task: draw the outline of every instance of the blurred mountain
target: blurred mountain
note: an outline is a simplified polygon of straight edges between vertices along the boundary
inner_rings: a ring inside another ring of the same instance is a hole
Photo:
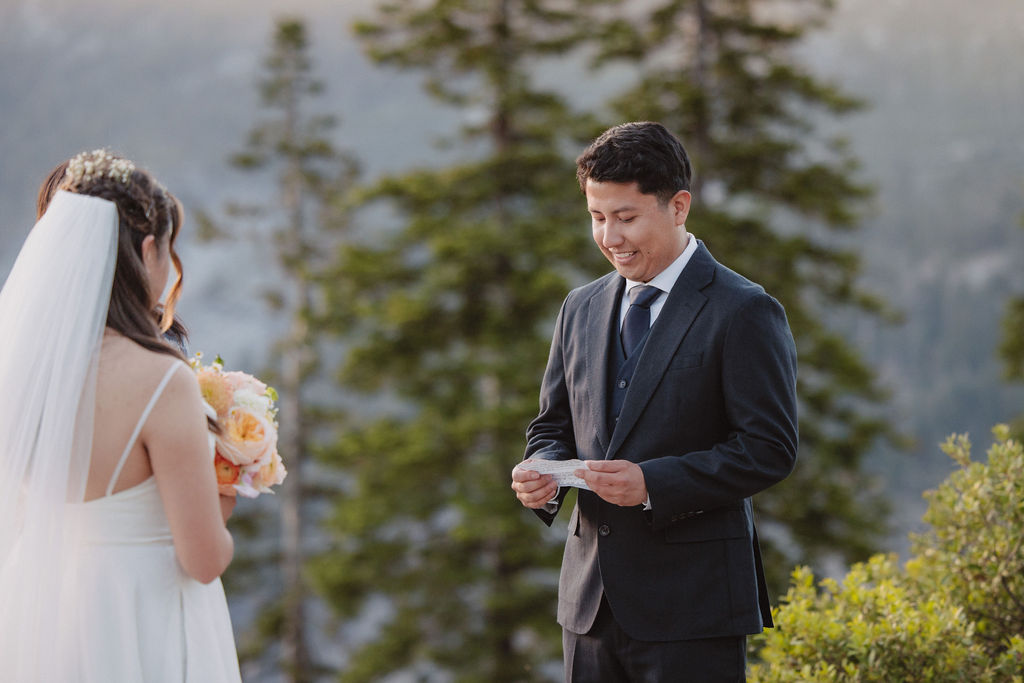
[[[1019,0],[841,0],[827,26],[806,41],[801,53],[816,70],[871,104],[864,112],[823,126],[847,137],[863,163],[862,176],[878,186],[877,203],[853,242],[864,254],[867,284],[905,314],[905,324],[888,327],[840,312],[832,322],[856,341],[894,391],[893,412],[918,445],[909,455],[879,448],[872,462],[897,502],[893,547],[921,515],[920,492],[945,477],[951,466],[936,446],[948,432],[969,431],[980,446],[987,446],[989,426],[1024,412],[1024,389],[1003,384],[995,352],[1000,317],[1008,295],[1024,291],[1024,232],[1018,225],[1024,206],[1024,5]],[[327,88],[323,111],[341,115],[338,143],[360,157],[368,175],[434,161],[441,155],[432,142],[471,114],[441,109],[421,92],[418,76],[374,68],[363,58],[347,27],[372,5],[371,0],[294,0],[288,4],[263,0],[145,4],[124,0],[0,0],[0,273],[6,273],[33,220],[35,188],[54,164],[80,150],[108,145],[147,166],[190,207],[218,211],[228,199],[258,198],[268,190],[264,179],[237,174],[226,164],[259,114],[255,82],[275,18],[283,14],[308,18],[316,67]],[[180,243],[188,280],[180,311],[191,328],[194,348],[223,355],[231,365],[258,371],[278,328],[258,298],[271,277],[265,269],[267,246],[250,240],[199,245],[188,233]],[[557,70],[545,74],[545,83],[561,79],[589,103],[585,80]],[[586,215],[581,204],[580,229],[586,229]]]
[[[849,136],[867,178],[877,186],[876,206],[855,241],[866,263],[866,285],[889,299],[906,317],[904,325],[885,327],[854,319],[836,320],[878,368],[894,395],[894,414],[917,443],[911,454],[900,456],[880,449],[872,463],[895,497],[894,547],[901,548],[907,529],[916,529],[925,506],[919,494],[946,477],[953,464],[936,446],[951,432],[969,432],[982,453],[990,443],[990,426],[1024,413],[1024,390],[1004,384],[996,352],[1001,317],[1010,292],[1024,292],[1024,233],[1020,223],[1024,209],[1024,6],[1012,0],[983,0],[967,5],[949,0],[841,1],[828,29],[809,40],[804,50],[817,69],[868,101],[871,108],[841,123],[837,130]]]
[[[421,95],[416,77],[373,70],[347,32],[353,18],[372,4],[369,0],[305,0],[285,4],[266,0],[140,4],[125,0],[0,0],[0,209],[0,273],[6,273],[33,220],[37,185],[55,164],[81,150],[108,146],[147,167],[190,208],[218,212],[227,200],[259,200],[267,193],[267,179],[239,173],[229,167],[228,157],[239,149],[260,111],[256,81],[276,17],[296,15],[309,19],[315,62],[327,88],[323,112],[341,115],[340,143],[357,154],[370,174],[432,159],[430,140],[451,117]],[[256,370],[277,330],[259,299],[268,284],[267,245],[250,239],[198,245],[186,228],[179,247],[186,269],[186,291],[179,308],[192,333],[194,348],[221,354],[230,364]]]

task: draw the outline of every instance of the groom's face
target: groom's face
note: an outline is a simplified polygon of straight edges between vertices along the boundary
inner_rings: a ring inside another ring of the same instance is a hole
[[[685,223],[690,204],[690,194],[683,189],[663,205],[655,195],[640,193],[637,183],[598,182],[588,179],[585,187],[588,209],[592,218],[593,237],[595,242],[620,275],[633,281],[648,282],[671,264],[683,251],[687,243]]]

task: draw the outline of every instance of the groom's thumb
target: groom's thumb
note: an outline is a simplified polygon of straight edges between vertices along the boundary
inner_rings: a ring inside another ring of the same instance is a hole
[[[625,468],[625,461],[617,460],[590,460],[585,462],[590,470],[600,472],[618,472]]]

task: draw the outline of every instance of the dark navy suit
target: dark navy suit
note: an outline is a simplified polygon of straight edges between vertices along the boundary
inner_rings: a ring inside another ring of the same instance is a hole
[[[640,464],[653,508],[616,506],[582,489],[570,519],[559,585],[558,623],[575,634],[591,629],[603,595],[621,629],[632,638],[645,641],[673,641],[753,634],[772,624],[749,497],[784,479],[794,468],[797,446],[796,352],[783,307],[760,287],[716,262],[701,242],[666,299],[633,369],[625,367],[618,336],[619,310],[625,280],[614,272],[569,293],[558,316],[540,395],[540,412],[528,429],[527,458],[568,459],[625,459]],[[536,511],[549,526],[557,512]]]

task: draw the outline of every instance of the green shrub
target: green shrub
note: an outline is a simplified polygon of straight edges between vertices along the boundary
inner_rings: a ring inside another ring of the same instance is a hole
[[[759,638],[759,661],[751,667],[749,681],[766,683],[854,681],[859,682],[1024,682],[1024,449],[1001,424],[994,429],[996,440],[985,464],[970,461],[970,444],[965,436],[951,437],[942,448],[960,467],[936,490],[925,493],[930,505],[924,518],[931,530],[913,538],[913,556],[902,568],[894,555],[877,555],[853,566],[841,583],[828,578],[817,582],[809,568],[794,569],[790,588],[775,612],[776,627]]]
[[[1024,455],[1021,443],[1010,439],[1007,428],[1001,424],[995,428],[996,442],[989,450],[987,463],[970,462],[970,442],[965,436],[950,437],[942,448],[961,466],[938,489],[924,494],[930,504],[923,520],[931,526],[929,532],[913,539],[913,570],[932,591],[946,593],[965,609],[967,616],[977,624],[977,637],[994,656],[1004,649],[1008,639],[1024,633]]]

